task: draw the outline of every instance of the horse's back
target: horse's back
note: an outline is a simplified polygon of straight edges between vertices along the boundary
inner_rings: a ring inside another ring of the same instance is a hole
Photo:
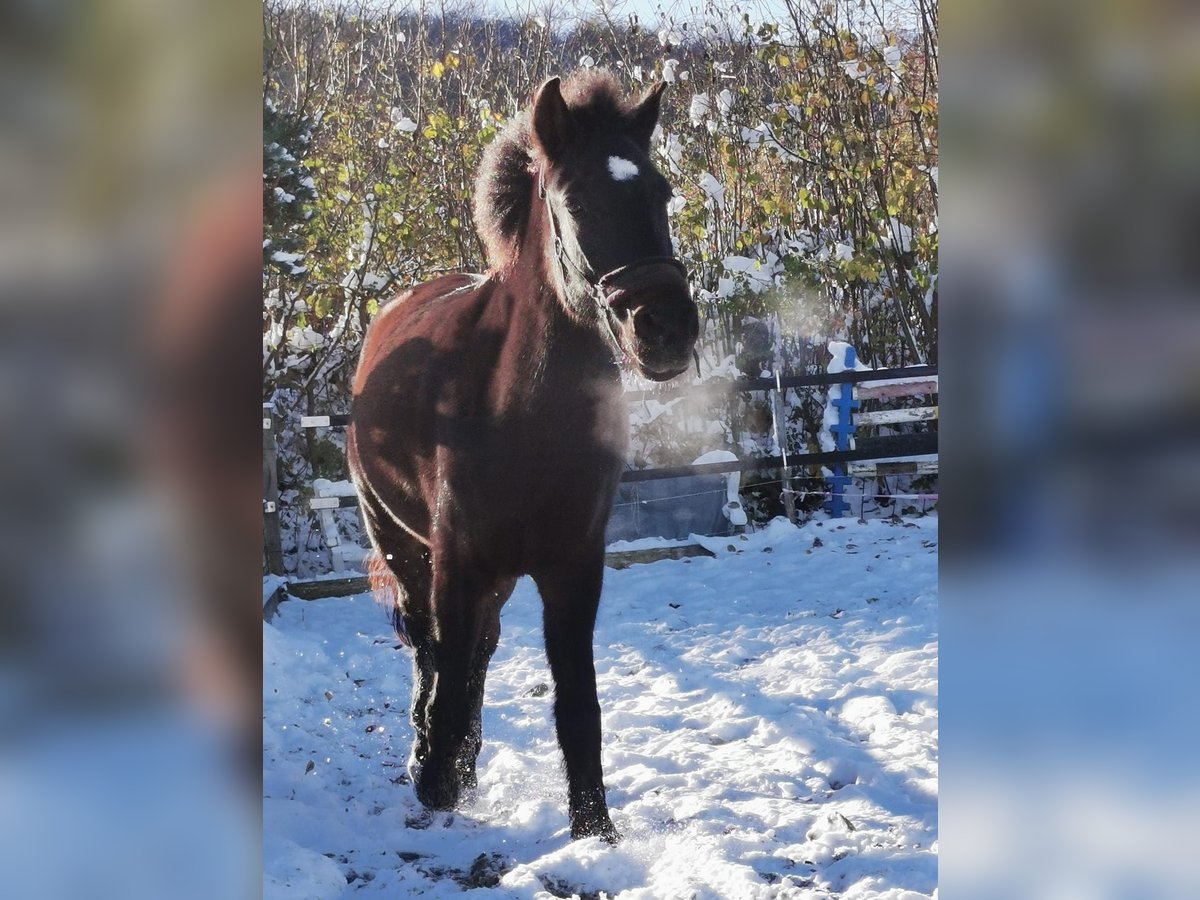
[[[444,341],[446,328],[461,316],[464,305],[469,307],[486,280],[483,276],[467,274],[451,274],[418,285],[396,297],[381,308],[367,329],[354,386],[355,397],[361,393],[367,379],[385,356],[392,354],[405,342],[414,342],[414,347],[423,341],[433,344]]]

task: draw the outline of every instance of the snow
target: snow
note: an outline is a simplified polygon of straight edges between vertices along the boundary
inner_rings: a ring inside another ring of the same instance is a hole
[[[645,537],[634,540],[623,540],[615,541],[607,545],[606,551],[612,553],[626,552],[652,549],[691,546],[697,542],[692,539],[676,539],[657,537]]]
[[[839,423],[839,412],[833,401],[842,398],[844,390],[854,391],[854,386],[847,384],[835,384],[828,387],[826,403],[823,412],[821,429],[818,433],[818,443],[822,452],[831,452],[837,449],[837,441],[830,427]],[[852,346],[844,341],[830,340],[826,346],[831,358],[826,367],[827,373],[834,374],[844,372],[847,368],[845,362],[847,352]],[[855,371],[871,371],[872,367],[855,357]],[[855,439],[850,436],[847,449],[855,449]],[[825,467],[827,473],[832,471]]]
[[[609,157],[607,163],[610,174],[613,179],[619,182],[626,181],[636,178],[639,172],[637,165],[633,162],[622,157],[613,155]]]
[[[702,190],[718,208],[724,208],[724,198],[725,188],[713,174],[708,172],[704,172],[699,179],[699,185]]]
[[[740,473],[736,472],[726,474],[726,501],[723,512],[732,525],[739,526],[745,526],[749,520],[741,504],[739,491],[740,481]],[[738,462],[737,456],[730,451],[718,449],[705,453],[693,460],[692,465],[698,465],[729,462]]]
[[[865,82],[872,72],[872,68],[865,62],[860,60],[854,60],[841,63],[843,69],[847,75],[859,81]]]
[[[737,456],[728,450],[721,450],[719,449],[706,452],[692,461],[691,465],[699,465],[729,462],[737,462]]]
[[[321,478],[313,481],[314,492],[320,497],[357,497],[357,492],[352,482],[347,480],[333,481]]]
[[[502,614],[503,635],[488,677],[478,795],[453,814],[438,813],[426,827],[407,826],[421,811],[403,777],[412,732],[407,720],[411,665],[407,650],[397,650],[384,612],[369,596],[283,603],[273,624],[264,626],[264,895],[269,898],[443,897],[477,884],[477,896],[540,899],[586,892],[627,900],[668,897],[798,898],[824,896],[902,898],[932,896],[937,880],[937,525],[931,517],[901,522],[818,519],[798,528],[779,518],[754,535],[702,539],[719,556],[664,561],[607,572],[594,643],[604,728],[603,761],[613,819],[625,838],[618,846],[569,841],[560,757],[552,726],[552,694],[530,689],[551,682],[541,645],[540,604],[532,582],[523,578]]]
[[[285,577],[277,575],[268,575],[263,578],[263,604],[265,606],[275,592],[280,588],[286,586],[287,580]]]
[[[722,117],[727,118],[731,115],[734,101],[733,95],[728,89],[724,89],[718,94],[717,101],[718,109]]]

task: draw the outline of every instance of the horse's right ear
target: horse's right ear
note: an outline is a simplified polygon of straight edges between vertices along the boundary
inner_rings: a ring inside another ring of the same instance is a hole
[[[560,78],[556,76],[546,81],[538,91],[533,103],[532,122],[532,132],[535,140],[546,157],[553,160],[564,151],[570,139],[572,122],[570,110],[562,96]]]

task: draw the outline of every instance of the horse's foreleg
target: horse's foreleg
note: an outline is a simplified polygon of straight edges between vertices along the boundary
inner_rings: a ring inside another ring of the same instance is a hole
[[[474,656],[468,690],[468,702],[471,713],[470,725],[458,758],[458,768],[463,788],[474,788],[477,784],[476,763],[482,744],[482,707],[484,698],[487,669],[498,642],[500,631],[500,608],[511,594],[516,580],[506,580],[497,586],[488,600],[491,605],[485,618],[485,624]]]
[[[408,773],[411,781],[415,784],[416,774],[428,756],[429,750],[427,725],[428,709],[433,686],[434,674],[432,647],[428,634],[422,633],[416,636],[410,626],[409,635],[413,650],[413,680],[411,714],[411,721],[414,731],[414,740],[408,763]]]
[[[433,624],[430,646],[433,672],[432,691],[425,713],[426,758],[414,766],[413,777],[417,798],[430,809],[451,809],[458,803],[462,785],[458,763],[473,720],[471,697],[473,665],[484,631],[487,607],[478,578],[473,576],[469,566],[450,566],[435,558],[431,605]]]
[[[572,838],[599,836],[614,844],[620,837],[609,817],[601,768],[601,727],[593,658],[593,631],[603,572],[602,551],[584,565],[542,574],[536,579],[543,600],[545,642],[556,691],[554,707],[558,739],[563,753],[568,777],[569,811]]]

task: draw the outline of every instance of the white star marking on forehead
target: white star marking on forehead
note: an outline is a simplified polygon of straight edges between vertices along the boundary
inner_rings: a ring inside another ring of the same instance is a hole
[[[631,161],[616,155],[608,157],[608,168],[613,179],[617,181],[625,181],[637,177],[639,171],[637,165]]]

